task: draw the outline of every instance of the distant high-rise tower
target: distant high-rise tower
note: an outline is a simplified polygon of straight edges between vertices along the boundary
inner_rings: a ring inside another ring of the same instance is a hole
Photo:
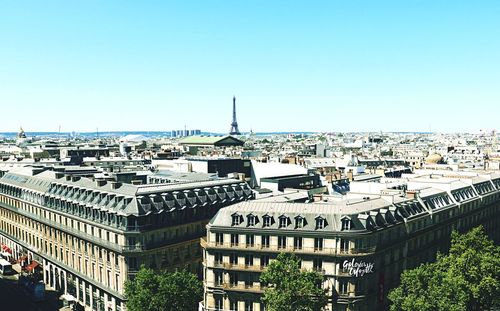
[[[231,126],[229,134],[232,135],[241,135],[241,134],[238,128],[238,125],[236,117],[236,105],[235,101],[236,101],[235,97],[233,97],[233,114]]]

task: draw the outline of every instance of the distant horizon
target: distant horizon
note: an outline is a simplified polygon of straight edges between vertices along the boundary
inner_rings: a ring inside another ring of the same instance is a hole
[[[240,132],[245,135],[252,133],[257,135],[268,134],[332,134],[336,133],[349,134],[419,134],[425,135],[432,134],[446,134],[450,135],[457,134],[465,134],[480,135],[491,134],[491,131],[479,132],[476,133],[472,132],[433,132],[411,131],[334,131],[278,131],[274,132]],[[66,136],[75,134],[76,135],[84,135],[89,136],[93,135],[98,136],[109,134],[171,134],[172,131],[164,131],[160,130],[150,131],[140,131],[120,130],[122,131],[76,132],[78,131],[68,132],[60,131],[62,132],[44,131],[25,131],[25,133],[29,138],[31,134],[34,137],[44,135],[57,135]],[[186,135],[189,136],[226,135],[230,135],[229,133],[215,132],[208,132],[202,131],[200,135]],[[0,132],[0,135],[16,136],[19,132]],[[178,138],[187,136],[177,136]],[[231,135],[235,137],[240,135]]]

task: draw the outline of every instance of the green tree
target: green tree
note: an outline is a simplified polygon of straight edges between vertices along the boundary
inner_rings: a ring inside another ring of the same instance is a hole
[[[126,305],[128,311],[174,311],[197,310],[198,304],[202,299],[203,288],[201,283],[194,274],[183,270],[170,273],[168,272],[156,272],[142,265],[134,280],[127,280],[125,284],[125,295],[127,299]]]
[[[328,300],[327,294],[328,290],[321,287],[324,280],[324,276],[318,272],[301,270],[301,260],[293,254],[284,253],[280,253],[277,257],[261,275],[259,280],[263,283],[268,285],[264,293],[263,301],[266,305],[266,310],[275,311],[312,311],[321,310],[326,304]]]
[[[494,245],[488,238],[480,226],[463,235],[456,232],[452,232],[452,242],[448,255],[438,254],[436,262],[422,265],[412,270],[405,271],[401,277],[401,285],[389,293],[389,299],[392,303],[390,310],[403,310],[425,311],[429,310],[462,311],[490,310],[500,305],[500,248]]]

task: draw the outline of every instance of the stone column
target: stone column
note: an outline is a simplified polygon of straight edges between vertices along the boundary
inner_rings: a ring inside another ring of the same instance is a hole
[[[97,298],[96,304],[97,308],[99,311],[102,310],[102,304],[100,300],[100,292],[99,288],[96,288],[96,300]]]
[[[104,308],[102,308],[106,311],[108,310],[108,300],[109,298],[107,293],[105,291],[103,296],[104,298]]]
[[[47,263],[45,259],[42,260],[43,270],[42,269],[43,273],[43,280],[44,284],[45,284],[49,283],[47,281],[47,270],[48,268]]]
[[[64,290],[64,294],[67,294],[68,293],[67,282],[67,273],[66,271],[62,271],[64,274],[63,278]]]
[[[76,294],[76,298],[79,302],[80,300],[80,296],[79,292],[80,294],[79,288],[80,290],[80,281],[78,277],[75,277],[75,284]]]
[[[82,296],[83,305],[85,306],[87,301],[86,300],[86,296],[87,298],[86,294],[87,288],[85,281],[81,282],[83,283],[83,290],[82,288],[83,298]]]
[[[63,271],[59,268],[55,268],[57,269],[56,272],[57,270],[58,280],[58,285],[61,287],[63,287],[62,276]],[[66,290],[64,287],[64,292],[66,292]]]
[[[56,273],[56,267],[54,265],[50,264],[51,278],[51,287],[55,289],[56,287],[56,278],[57,280]]]
[[[93,311],[93,288],[91,284],[89,284],[88,289],[89,289],[90,305],[90,306]]]

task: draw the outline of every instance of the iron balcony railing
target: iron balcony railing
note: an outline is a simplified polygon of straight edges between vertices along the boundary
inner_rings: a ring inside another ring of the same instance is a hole
[[[229,270],[253,271],[258,272],[262,272],[265,268],[266,270],[267,266],[261,265],[250,265],[242,264],[224,263],[216,262],[213,267],[215,268],[219,268]]]
[[[206,249],[245,250],[259,252],[288,252],[310,254],[336,255],[340,256],[347,255],[369,255],[376,252],[376,247],[359,248],[341,249],[333,248],[303,247],[286,246],[282,247],[278,245],[269,245],[257,244],[249,245],[242,243],[221,243],[207,242],[204,238],[201,241],[201,246]]]

